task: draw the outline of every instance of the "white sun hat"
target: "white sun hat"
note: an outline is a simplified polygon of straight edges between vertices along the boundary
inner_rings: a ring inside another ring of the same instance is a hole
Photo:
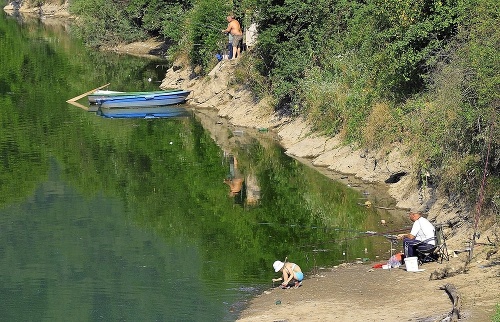
[[[283,268],[284,264],[283,262],[279,261],[275,261],[273,264],[273,265],[275,272],[277,272]]]

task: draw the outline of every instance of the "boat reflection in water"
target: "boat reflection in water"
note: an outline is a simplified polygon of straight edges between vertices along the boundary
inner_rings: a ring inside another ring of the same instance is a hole
[[[106,118],[164,118],[187,117],[192,114],[187,108],[180,106],[175,106],[169,105],[167,106],[139,107],[113,108],[112,109],[99,107],[96,112],[96,114]]]

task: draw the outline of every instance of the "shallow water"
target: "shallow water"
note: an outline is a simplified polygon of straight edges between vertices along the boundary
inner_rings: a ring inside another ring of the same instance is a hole
[[[378,223],[385,213],[359,206],[363,194],[335,182],[285,155],[280,147],[251,139],[230,153],[237,154],[239,175],[245,178],[245,187],[234,197],[228,197],[228,187],[222,180],[232,175],[230,157],[211,137],[194,115],[169,119],[106,119],[68,104],[67,100],[110,81],[115,90],[156,90],[168,66],[168,62],[95,52],[87,49],[69,35],[66,26],[44,25],[34,21],[18,21],[1,13],[0,18],[0,55],[3,67],[0,71],[0,119],[2,123],[0,139],[0,309],[3,320],[70,320],[195,321],[230,321],[235,319],[248,298],[271,286],[273,260],[286,258],[300,264],[308,276],[319,266],[335,265],[344,261],[367,260],[386,255],[390,247],[385,239],[366,235],[366,231],[380,230]]]

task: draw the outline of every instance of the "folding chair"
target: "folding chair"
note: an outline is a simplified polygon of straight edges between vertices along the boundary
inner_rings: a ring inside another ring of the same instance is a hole
[[[449,256],[447,248],[446,241],[443,231],[443,225],[435,225],[435,237],[426,240],[419,243],[414,246],[415,247],[419,263],[420,264],[440,260],[440,264],[444,260],[449,261]],[[429,242],[433,240],[435,241],[435,245],[429,247]]]

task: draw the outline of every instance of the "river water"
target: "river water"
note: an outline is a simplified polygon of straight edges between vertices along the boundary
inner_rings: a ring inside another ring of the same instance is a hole
[[[108,119],[68,104],[66,100],[109,82],[115,90],[157,90],[168,66],[168,62],[92,51],[84,47],[63,24],[45,24],[8,17],[3,12],[0,16],[0,110],[1,130],[0,143],[0,316],[3,321],[234,321],[248,299],[271,286],[273,260],[287,258],[302,265],[307,280],[318,268],[355,260],[370,261],[387,256],[390,246],[386,239],[367,235],[366,231],[381,231],[380,219],[389,217],[386,212],[361,206],[367,195],[329,179],[285,155],[279,145],[254,138],[241,139],[230,152],[213,140],[196,115],[167,119]],[[229,188],[222,180],[239,176],[245,179],[242,192],[229,197]],[[244,136],[245,132],[232,132],[228,136]]]

